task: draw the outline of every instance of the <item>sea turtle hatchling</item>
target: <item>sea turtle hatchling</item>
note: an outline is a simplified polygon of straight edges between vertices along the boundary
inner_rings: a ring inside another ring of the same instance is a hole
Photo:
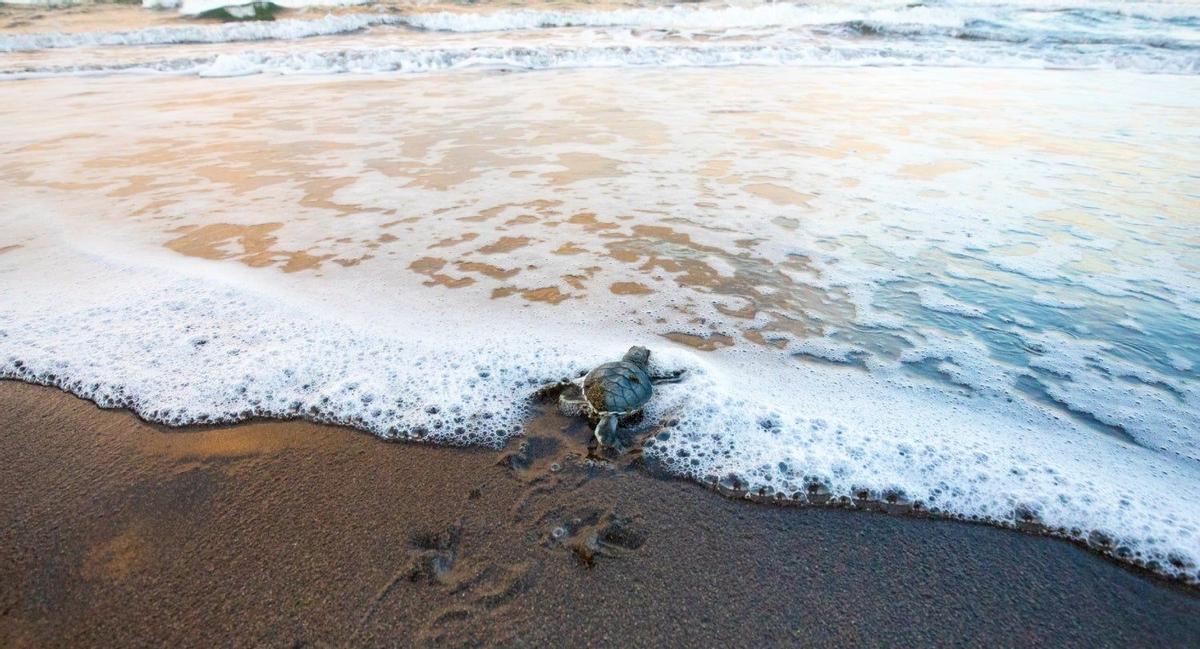
[[[601,447],[620,447],[620,441],[616,433],[620,421],[639,414],[653,394],[653,385],[680,381],[682,372],[659,376],[651,375],[649,369],[650,352],[646,347],[632,346],[620,361],[604,363],[596,367],[578,379],[565,383],[559,397],[559,406],[565,415],[586,415],[596,423],[594,434]]]

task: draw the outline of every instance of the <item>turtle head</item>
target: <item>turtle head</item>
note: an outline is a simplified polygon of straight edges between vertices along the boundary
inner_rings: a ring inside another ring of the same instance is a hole
[[[624,361],[637,365],[643,368],[648,367],[650,352],[647,348],[639,346],[632,346],[626,353],[623,358]]]

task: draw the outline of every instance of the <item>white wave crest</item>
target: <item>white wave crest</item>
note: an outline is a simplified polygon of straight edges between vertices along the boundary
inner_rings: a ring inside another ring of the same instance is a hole
[[[531,70],[613,67],[647,67],[816,66],[830,67],[909,66],[1086,69],[1120,69],[1154,73],[1194,74],[1200,71],[1200,56],[1181,56],[1155,52],[1133,54],[1102,51],[1082,53],[1075,50],[1012,50],[1001,52],[964,47],[827,46],[683,45],[643,46],[498,46],[443,48],[372,48],[323,51],[255,51],[114,65],[37,67],[12,70],[0,76],[9,79],[55,76],[166,73],[215,77],[265,73],[269,74],[424,73],[476,68]]]
[[[398,24],[399,17],[390,15],[347,14],[343,15],[330,15],[314,20],[295,19],[266,22],[245,22],[215,25],[185,25],[110,32],[20,34],[0,36],[0,52],[29,51],[42,49],[79,47],[161,45],[191,43],[219,43],[284,39],[299,39],[356,32],[375,25]]]
[[[142,0],[142,6],[151,9],[178,9],[183,15],[195,15],[216,9],[240,7],[253,4],[252,1],[241,2],[225,0]],[[285,8],[293,9],[313,7],[333,7],[372,4],[375,0],[260,0]]]
[[[908,8],[898,3],[891,7],[872,7],[847,5],[803,5],[775,3],[746,7],[694,8],[681,6],[600,11],[552,11],[525,9],[475,13],[443,11],[408,15],[405,21],[412,27],[436,31],[465,32],[503,31],[566,27],[629,27],[675,29],[720,29],[766,27],[792,27],[829,24],[868,19],[899,24],[921,24],[956,26],[963,24],[963,15],[959,10],[924,7]]]
[[[1121,5],[1040,5],[959,2],[936,6],[831,4],[777,4],[719,7],[669,7],[598,10],[511,9],[475,12],[449,11],[330,16],[323,20],[192,26],[153,27],[136,30],[74,34],[29,34],[0,37],[0,51],[103,45],[107,46],[293,39],[347,32],[378,24],[403,25],[424,31],[462,33],[505,32],[560,28],[652,30],[723,38],[752,35],[769,40],[804,35],[811,37],[856,37],[865,34],[903,40],[921,37],[959,39],[988,42],[1128,46],[1186,49],[1200,49],[1200,10],[1193,5],[1180,6],[1138,2]],[[215,0],[145,0],[146,6],[179,8],[182,14],[192,16],[216,9],[245,10],[253,4]],[[281,0],[272,4],[288,8],[363,4],[365,0]]]

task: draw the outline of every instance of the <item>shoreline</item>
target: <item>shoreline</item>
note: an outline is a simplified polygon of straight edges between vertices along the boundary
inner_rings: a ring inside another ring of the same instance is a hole
[[[0,567],[0,640],[5,646],[322,643],[655,644],[669,641],[731,644],[972,643],[1077,645],[1184,644],[1200,632],[1200,600],[1196,589],[1152,577],[1069,542],[989,525],[919,516],[873,515],[827,506],[784,507],[738,502],[691,481],[655,477],[634,459],[607,464],[577,457],[588,433],[581,424],[550,414],[537,417],[506,450],[389,443],[362,432],[304,422],[254,421],[234,425],[175,429],[144,422],[128,411],[105,409],[55,388],[0,380],[1,487],[7,496],[0,509],[5,535]]]
[[[738,477],[733,475],[722,478],[713,476],[700,480],[677,474],[642,455],[643,444],[651,445],[654,441],[640,434],[624,456],[607,454],[601,458],[593,455],[590,434],[582,430],[579,419],[559,416],[552,397],[535,395],[531,397],[538,413],[522,434],[515,436],[501,447],[472,444],[439,443],[420,436],[381,437],[355,425],[334,423],[299,416],[284,418],[256,415],[234,421],[214,421],[176,426],[146,419],[128,406],[103,406],[54,383],[44,383],[0,376],[0,395],[4,385],[11,383],[55,390],[102,411],[127,413],[140,424],[162,433],[191,433],[260,425],[307,425],[334,428],[353,434],[364,435],[387,444],[469,450],[494,453],[510,465],[524,450],[523,444],[534,428],[547,435],[547,422],[566,423],[576,430],[574,435],[550,432],[547,440],[554,445],[550,453],[558,458],[535,457],[515,462],[536,465],[536,470],[546,474],[555,459],[583,459],[589,462],[596,460],[622,470],[635,470],[658,481],[676,481],[699,487],[727,499],[753,505],[794,509],[829,509],[980,526],[1065,542],[1135,575],[1164,587],[1175,588],[1200,598],[1200,583],[1156,569],[1140,559],[1121,557],[1121,549],[1102,533],[1093,530],[1085,536],[1071,534],[1068,530],[1045,525],[1033,513],[1019,521],[963,516],[937,508],[926,508],[921,501],[910,501],[901,494],[885,493],[881,499],[873,496],[835,497],[818,483],[810,484],[806,494],[756,493],[746,490]],[[509,466],[517,473],[530,477],[529,467]]]

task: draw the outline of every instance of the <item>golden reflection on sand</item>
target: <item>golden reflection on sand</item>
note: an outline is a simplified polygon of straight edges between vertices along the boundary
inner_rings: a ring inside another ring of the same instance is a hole
[[[133,571],[145,567],[148,562],[147,553],[150,545],[143,539],[141,530],[135,526],[108,540],[91,547],[83,557],[80,572],[86,580],[119,582],[128,577]]]
[[[754,183],[743,186],[743,189],[751,194],[765,198],[778,205],[799,205],[806,206],[815,196],[801,193],[787,187],[772,183]]]
[[[468,232],[458,236],[445,238],[444,238],[429,246],[430,248],[445,247],[452,247],[475,239],[479,236],[478,233],[472,232]]]
[[[618,229],[621,227],[618,223],[598,220],[595,214],[590,212],[581,212],[571,216],[567,221],[569,223],[582,226],[587,232],[594,232],[606,230]]]
[[[558,304],[571,297],[570,295],[561,291],[555,286],[547,286],[543,287],[530,289],[522,289],[514,287],[500,287],[493,290],[491,296],[494,299],[498,299],[508,297],[515,294],[521,295],[524,299],[535,302],[543,302],[553,304]]]
[[[708,350],[740,343],[778,347],[852,322],[859,306],[803,254],[839,256],[870,241],[818,234],[843,222],[885,229],[894,210],[978,208],[984,174],[1011,187],[1007,197],[1049,243],[1069,232],[1104,239],[1125,237],[1114,214],[1195,223],[1200,217],[1197,182],[1178,170],[1196,167],[1195,155],[1154,129],[1155,117],[1181,119],[1175,108],[1148,107],[1144,134],[1117,137],[1111,125],[1129,121],[1109,107],[1046,103],[1043,97],[1065,92],[1062,75],[996,72],[995,78],[945,82],[946,71],[856,70],[853,76],[829,70],[593,70],[504,75],[488,72],[355,78],[157,79],[153,85],[127,79],[35,80],[0,107],[0,137],[21,159],[0,164],[0,191],[52,204],[66,224],[115,225],[184,256],[331,278],[365,276],[414,292],[460,289],[452,298],[500,309],[607,299],[640,318],[662,318],[674,341]],[[1072,267],[1102,273],[1136,251],[1095,249],[1080,252]],[[1025,243],[988,251],[997,256],[1036,255],[1039,247]],[[1097,121],[1062,127],[1063,105]],[[700,337],[718,319],[725,325]]]
[[[168,434],[148,436],[140,440],[139,450],[151,457],[165,458],[177,463],[196,462],[204,463],[213,460],[247,458],[274,453],[290,448],[313,446],[321,441],[284,428],[251,422],[228,427],[173,431]]]
[[[521,216],[548,217],[559,214],[555,208],[562,204],[562,201],[540,199],[524,203],[508,203],[497,205],[481,210],[476,214],[464,217],[459,217],[458,220],[466,222],[486,222],[510,211],[517,211]]]
[[[473,284],[475,280],[470,277],[462,277],[454,278],[439,272],[448,264],[447,260],[431,257],[423,257],[412,262],[409,267],[412,271],[429,277],[430,281],[423,282],[427,286],[439,285],[448,288],[461,288]]]
[[[461,261],[456,263],[458,270],[466,272],[476,272],[485,275],[494,279],[507,279],[512,277],[519,273],[520,269],[505,269],[485,263],[469,261]]]
[[[556,160],[556,164],[563,166],[565,170],[542,174],[554,185],[567,185],[585,179],[621,176],[621,161],[594,154],[580,152],[560,154]]]
[[[574,255],[588,252],[588,250],[577,245],[573,242],[568,241],[560,245],[557,249],[553,250],[553,254],[562,255]]]
[[[508,253],[528,245],[533,240],[529,237],[513,237],[505,236],[492,243],[479,248],[478,252],[486,254]]]
[[[900,169],[900,174],[909,178],[921,180],[932,180],[944,175],[969,169],[975,166],[970,163],[959,161],[949,160],[931,163],[903,165]]]
[[[675,332],[663,333],[663,337],[678,343],[703,351],[711,351],[722,348],[731,346],[735,343],[732,338],[724,334],[717,333],[713,333],[706,336],[700,336],[692,334]]]
[[[291,251],[275,249],[277,239],[272,233],[281,228],[283,223],[267,223],[247,226],[221,223],[202,226],[184,226],[176,231],[184,233],[165,243],[166,247],[184,255],[214,260],[227,259],[236,259],[251,267],[279,265],[284,272],[293,272],[315,268],[333,255],[312,255],[305,251]]]
[[[700,168],[698,172],[700,176],[715,178],[720,178],[729,175],[732,164],[732,159],[710,159]]]
[[[651,288],[641,283],[635,282],[615,282],[610,287],[610,291],[615,294],[624,295],[645,295],[655,292]]]

